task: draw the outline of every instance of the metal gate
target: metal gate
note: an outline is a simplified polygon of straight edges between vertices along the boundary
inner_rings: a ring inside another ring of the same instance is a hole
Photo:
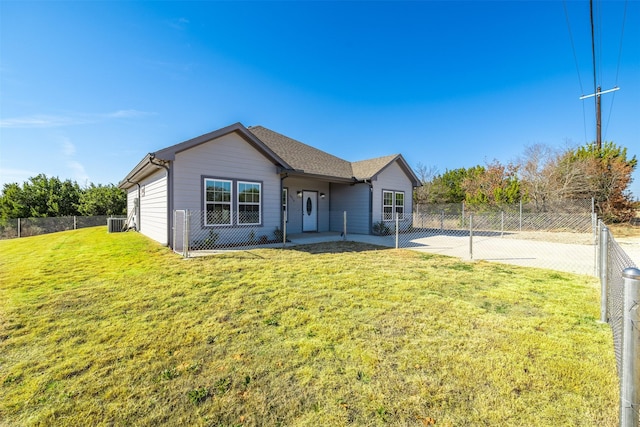
[[[188,251],[189,247],[188,240],[188,211],[184,210],[174,210],[173,235],[173,250],[177,253],[183,255],[184,257],[188,257]]]

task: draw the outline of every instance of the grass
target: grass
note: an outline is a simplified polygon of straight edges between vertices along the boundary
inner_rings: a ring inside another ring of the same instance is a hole
[[[0,424],[11,426],[50,425],[95,425],[292,426],[388,425],[617,426],[618,386],[609,326],[598,323],[598,290],[594,278],[483,262],[467,263],[451,258],[344,242],[283,249],[259,249],[185,261],[137,233],[108,233],[103,227],[0,242]]]

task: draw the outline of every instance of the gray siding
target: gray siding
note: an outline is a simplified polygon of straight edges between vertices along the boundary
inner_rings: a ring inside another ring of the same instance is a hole
[[[262,216],[262,225],[242,226],[232,226],[204,227],[203,221],[199,219],[190,223],[192,232],[197,234],[205,230],[215,229],[222,241],[225,234],[238,234],[238,228],[255,229],[256,234],[272,237],[276,227],[281,227],[281,185],[277,167],[237,134],[231,133],[177,154],[173,165],[174,203],[173,208],[204,212],[204,178],[216,178],[234,181],[234,187],[237,181],[247,181],[262,183],[262,198],[261,202]],[[232,211],[237,213],[237,205],[234,200]],[[236,189],[234,188],[233,193],[235,198]]]
[[[331,231],[343,231],[344,212],[347,211],[347,233],[366,234],[370,234],[370,218],[369,211],[371,190],[368,184],[345,185],[343,184],[332,184],[331,191],[331,200],[332,212]]]
[[[155,240],[164,245],[168,245],[168,203],[167,174],[165,170],[159,170],[140,182],[141,187],[140,194],[140,216],[137,220],[138,230],[143,234]],[[132,188],[136,194],[133,198],[137,197],[137,186]]]
[[[413,189],[411,181],[397,163],[398,162],[394,162],[378,174],[372,181],[373,186],[372,197],[372,219],[373,223],[379,222],[383,220],[382,211],[383,207],[382,198],[383,190],[394,191],[403,191],[405,195],[404,198],[404,218],[401,227],[405,228],[411,225]]]

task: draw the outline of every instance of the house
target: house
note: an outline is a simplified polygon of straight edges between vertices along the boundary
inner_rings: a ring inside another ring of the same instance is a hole
[[[198,220],[192,220],[188,226],[195,231],[208,230],[219,239],[243,229],[263,235],[271,235],[285,225],[288,233],[343,231],[345,211],[348,216],[348,233],[372,234],[375,224],[387,223],[392,230],[396,216],[403,227],[411,226],[412,189],[421,183],[401,154],[354,162],[349,162],[261,126],[249,127],[237,123],[146,155],[118,185],[127,192],[128,225],[160,243],[173,247],[173,229],[182,225],[175,224],[174,213],[183,210],[203,212]]]

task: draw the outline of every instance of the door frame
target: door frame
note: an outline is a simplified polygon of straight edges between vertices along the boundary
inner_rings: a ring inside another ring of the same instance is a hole
[[[303,190],[302,195],[302,232],[318,232],[318,191],[308,190]],[[307,197],[310,197],[312,201],[312,208],[311,213],[307,213],[307,207],[308,201]],[[307,222],[309,217],[314,219],[309,225]]]

